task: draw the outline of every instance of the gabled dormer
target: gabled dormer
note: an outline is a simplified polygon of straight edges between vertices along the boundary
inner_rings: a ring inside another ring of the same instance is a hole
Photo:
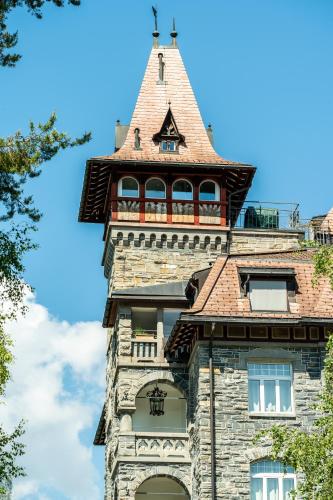
[[[161,128],[160,131],[153,136],[153,140],[155,144],[159,144],[160,151],[164,153],[174,153],[178,152],[180,144],[185,144],[185,137],[181,134],[180,134],[170,107],[166,115]]]

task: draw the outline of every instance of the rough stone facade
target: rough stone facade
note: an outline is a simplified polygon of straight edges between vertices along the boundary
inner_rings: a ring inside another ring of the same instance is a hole
[[[257,432],[274,424],[286,424],[309,429],[315,415],[311,406],[317,399],[321,386],[321,377],[325,347],[316,345],[280,345],[255,343],[238,345],[223,343],[213,343],[214,385],[215,441],[217,500],[248,500],[250,496],[250,462],[267,456],[268,450],[252,443]],[[189,368],[190,392],[190,447],[193,464],[192,491],[192,500],[211,500],[211,464],[209,394],[209,349],[207,343],[199,343],[193,353]],[[258,359],[258,355],[267,360],[274,358],[291,362],[293,369],[293,386],[295,409],[295,415],[291,417],[251,416],[248,410],[248,378],[246,366],[247,360]]]
[[[189,369],[184,365],[167,363],[163,356],[157,356],[154,361],[134,360],[131,356],[132,330],[130,305],[119,305],[115,327],[109,330],[106,407],[106,486],[105,499],[110,500],[134,500],[136,490],[145,479],[156,476],[171,477],[180,482],[193,500],[210,500],[210,450],[207,346],[202,345],[196,350]],[[213,228],[210,233],[166,227],[162,230],[140,232],[124,227],[115,227],[108,233],[103,262],[109,285],[109,291],[189,279],[194,272],[207,267],[226,249],[227,233]],[[252,454],[259,452],[253,448],[252,439],[255,431],[273,421],[250,418],[247,413],[247,384],[245,368],[239,368],[239,352],[246,352],[252,347],[214,347],[215,383],[216,439],[218,499],[249,498],[249,465]],[[148,384],[155,382],[169,383],[179,388],[187,399],[188,421],[187,437],[174,435],[169,443],[161,437],[145,439],[157,447],[187,445],[189,455],[182,458],[144,457],[137,454],[137,435],[132,430],[132,416],[136,410],[135,399],[138,392]],[[283,250],[297,248],[301,233],[281,231],[271,232],[245,231],[235,232],[232,237],[231,252]],[[320,367],[315,349],[310,348],[301,353],[305,370],[295,372],[297,407],[301,413],[289,423],[298,425],[307,399],[314,399],[320,385]],[[306,385],[306,392],[297,390],[298,384]]]
[[[217,256],[226,251],[227,239],[227,232],[214,228],[200,232],[200,228],[193,228],[189,230],[166,227],[162,229],[144,229],[144,233],[139,231],[120,226],[110,230],[106,243],[103,262],[106,276],[109,280],[110,286],[114,289],[118,289],[149,285],[189,279],[194,272],[207,267],[216,260]],[[299,247],[299,241],[304,237],[302,232],[282,231],[234,230],[231,237],[231,253],[237,253],[258,252],[287,250]]]

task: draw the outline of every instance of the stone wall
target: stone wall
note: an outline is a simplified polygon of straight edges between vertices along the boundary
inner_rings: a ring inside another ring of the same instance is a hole
[[[200,233],[199,229],[188,231],[167,227],[162,230],[142,233],[124,228],[117,228],[110,230],[106,243],[103,261],[106,276],[110,281],[110,288],[119,289],[163,283],[170,281],[187,280],[194,272],[207,267],[215,261],[217,257],[226,251],[227,239],[227,232],[212,228],[210,232],[204,232]],[[285,250],[298,248],[302,233],[287,231],[267,231],[235,230],[232,235],[231,242],[231,253],[240,253]]]
[[[321,371],[323,366],[324,348],[317,346],[286,345],[281,349],[273,345],[264,345],[264,355],[284,357],[292,363],[294,376],[294,397],[296,413],[294,417],[260,417],[248,416],[248,380],[246,366],[247,356],[256,358],[260,353],[260,348],[253,351],[254,345],[235,345],[216,343],[213,347],[214,383],[216,482],[217,486],[217,499],[222,500],[250,499],[250,465],[251,461],[267,456],[267,449],[253,444],[253,438],[260,429],[268,428],[275,423],[279,423],[310,428],[315,414],[311,406],[315,402],[321,387]],[[192,500],[211,500],[210,420],[209,401],[209,355],[208,344],[199,343],[192,358],[190,369],[190,390],[192,427],[190,444],[193,464],[193,482]]]

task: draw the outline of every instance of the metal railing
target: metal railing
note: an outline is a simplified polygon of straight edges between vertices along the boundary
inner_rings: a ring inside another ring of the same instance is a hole
[[[234,227],[239,228],[251,229],[274,230],[284,229],[289,230],[301,229],[300,215],[299,208],[299,204],[295,203],[250,201],[247,201],[240,206],[235,202],[232,203],[229,212],[229,219],[234,222]]]

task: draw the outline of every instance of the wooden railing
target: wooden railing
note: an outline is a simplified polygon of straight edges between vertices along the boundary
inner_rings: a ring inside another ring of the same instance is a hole
[[[112,204],[112,210],[111,215],[113,221],[133,221],[150,223],[151,222],[166,223],[193,224],[226,225],[226,202],[190,200],[192,201],[182,200],[174,200],[148,199],[142,198],[135,200],[122,197],[118,197]]]

